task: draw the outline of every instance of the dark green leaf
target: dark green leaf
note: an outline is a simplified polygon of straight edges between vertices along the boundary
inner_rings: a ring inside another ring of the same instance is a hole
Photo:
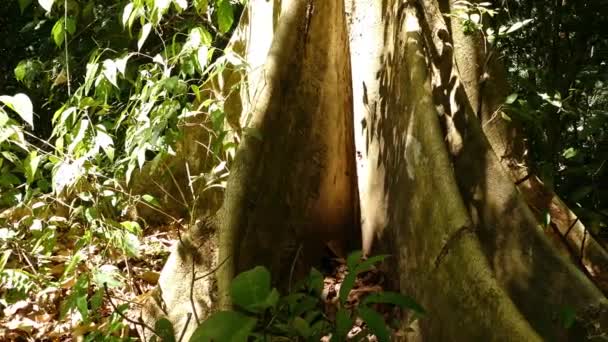
[[[340,289],[339,296],[341,303],[345,304],[348,297],[348,296],[354,285],[357,276],[355,272],[349,272],[345,277],[341,285]]]
[[[356,267],[361,261],[362,257],[362,252],[360,251],[353,251],[347,258],[346,263],[349,270],[349,271],[353,271]]]
[[[231,27],[234,20],[234,17],[232,5],[229,0],[221,0],[218,5],[217,11],[219,30],[221,33],[225,33],[229,31]]]
[[[316,269],[315,268],[311,268],[307,283],[308,288],[312,293],[317,294],[321,294],[324,284],[324,278],[322,274]]]
[[[312,333],[309,324],[303,318],[299,317],[295,317],[292,323],[292,324],[298,335],[306,339],[306,338],[310,337]]]
[[[269,307],[268,301],[271,294],[271,277],[270,272],[264,267],[258,266],[250,270],[237,275],[233,280],[231,286],[231,296],[234,303],[246,310],[257,313],[262,311]]]
[[[333,335],[331,340],[338,342],[345,341],[348,333],[353,326],[353,322],[350,316],[349,312],[342,308],[340,308],[336,314],[336,328],[335,335]]]
[[[382,292],[380,293],[374,293],[369,295],[363,300],[362,304],[383,303],[392,304],[400,307],[406,309],[410,309],[420,314],[424,314],[425,310],[417,303],[412,299],[399,293],[393,292]]]
[[[196,329],[190,339],[190,342],[246,342],[249,336],[256,324],[256,319],[237,312],[229,311],[221,311],[215,313],[200,325]]]
[[[363,306],[358,308],[358,313],[359,315],[367,325],[368,329],[376,336],[379,342],[390,342],[390,337],[388,329],[386,324],[383,318],[380,314],[373,310],[369,308]]]
[[[160,318],[160,319],[156,321],[154,329],[156,333],[161,339],[162,342],[175,342],[175,334],[174,329],[172,323],[168,319],[164,318]]]
[[[21,13],[23,14],[26,8],[31,4],[32,0],[19,0],[19,5]]]
[[[517,98],[518,98],[518,94],[517,93],[513,93],[508,96],[505,101],[505,104],[510,104],[514,103]]]
[[[65,38],[64,31],[65,27],[64,26],[64,18],[62,17],[56,22],[51,31],[51,34],[55,43],[57,47],[61,47],[63,43]]]

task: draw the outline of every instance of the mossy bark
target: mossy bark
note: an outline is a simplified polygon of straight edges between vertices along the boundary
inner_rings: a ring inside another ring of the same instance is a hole
[[[341,0],[290,0],[273,9],[273,38],[264,66],[250,78],[258,84],[248,86],[250,120],[233,164],[224,202],[217,216],[218,262],[216,300],[221,308],[230,307],[228,287],[235,274],[261,263],[270,269],[279,288],[289,283],[291,265],[304,272],[315,263],[325,243],[332,242],[337,251],[362,244],[366,253],[385,251],[392,255],[390,285],[420,302],[429,311],[408,339],[433,341],[510,340],[516,341],[583,340],[584,332],[564,333],[559,320],[561,310],[571,309],[581,314],[606,304],[606,298],[571,261],[552,246],[528,203],[515,186],[513,178],[498,158],[491,139],[486,136],[455,68],[454,44],[437,1],[347,0],[345,6]],[[185,276],[174,272],[173,282]]]
[[[280,284],[285,284],[290,274],[289,269],[294,261],[303,272],[320,257],[324,242],[332,242],[339,247],[357,244],[357,206],[356,175],[354,171],[354,145],[352,131],[352,109],[350,85],[350,71],[343,5],[340,0],[300,1],[284,1],[272,44],[253,101],[251,122],[243,138],[231,170],[231,175],[220,216],[220,260],[228,259],[226,265],[219,270],[220,297],[225,305],[229,305],[227,291],[229,283],[236,273],[259,264],[267,266]],[[296,253],[301,248],[302,252],[296,261]]]

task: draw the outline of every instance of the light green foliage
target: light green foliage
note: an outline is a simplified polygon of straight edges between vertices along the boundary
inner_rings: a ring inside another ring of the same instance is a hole
[[[232,51],[228,56],[223,49],[236,20],[240,2],[227,1],[143,0],[86,0],[36,1],[20,0],[14,4],[23,15],[18,29],[36,38],[30,41],[34,54],[23,54],[24,59],[11,61],[15,85],[26,90],[0,96],[0,289],[0,306],[4,307],[50,289],[61,288],[67,291],[61,302],[61,319],[83,325],[100,324],[100,331],[86,332],[84,341],[122,341],[123,319],[117,314],[104,318],[98,314],[109,306],[105,290],[125,289],[129,279],[117,265],[141,258],[145,222],[130,214],[137,205],[150,206],[163,213],[160,200],[148,194],[134,195],[127,190],[133,173],[149,164],[154,171],[167,157],[176,154],[176,144],[183,139],[183,127],[188,122],[200,122],[200,129],[209,131],[210,140],[188,144],[204,144],[211,153],[209,172],[190,175],[189,185],[203,184],[202,188],[221,187],[227,175],[231,156],[236,146],[225,120],[223,100],[206,91],[202,85],[228,68],[237,69],[245,67]],[[50,124],[53,128],[42,135],[38,132]],[[123,313],[129,305],[117,305],[118,310]],[[161,322],[158,329],[166,331],[166,325]]]
[[[549,1],[534,2],[514,2],[497,17],[499,24],[513,21],[522,23],[506,30],[512,32],[496,45],[508,70],[513,92],[504,102],[508,118],[524,127],[529,148],[528,156],[532,174],[538,175],[546,185],[552,187],[594,234],[601,239],[608,237],[608,191],[600,185],[608,182],[608,154],[605,147],[608,143],[608,80],[606,70],[606,54],[608,35],[598,28],[608,25],[607,17],[596,15],[608,10],[607,3],[553,3]]]
[[[350,271],[341,285],[340,296],[340,307],[334,320],[330,320],[324,313],[321,295],[323,288],[323,275],[313,267],[308,277],[304,279],[295,287],[296,291],[282,297],[276,289],[271,288],[271,275],[266,268],[258,266],[235,277],[231,285],[231,298],[238,311],[225,311],[214,313],[196,329],[190,341],[258,341],[277,340],[318,341],[321,337],[332,335],[332,341],[343,341],[353,326],[354,318],[359,317],[365,322],[367,329],[362,330],[354,339],[362,339],[370,333],[376,335],[379,341],[390,341],[390,330],[382,315],[374,309],[373,304],[383,303],[414,311],[418,315],[424,314],[422,307],[408,297],[394,292],[381,292],[369,295],[356,307],[348,306],[348,295],[352,289],[356,275],[372,269],[374,265],[384,260],[386,256],[376,256],[365,260],[361,259],[361,252],[354,252],[348,257],[347,264]]]

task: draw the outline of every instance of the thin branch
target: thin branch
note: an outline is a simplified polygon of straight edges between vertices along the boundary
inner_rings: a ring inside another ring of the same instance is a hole
[[[289,277],[288,282],[288,292],[291,293],[291,288],[293,275],[296,263],[303,246],[304,245],[300,244],[297,250],[291,265]]]
[[[149,330],[149,331],[160,338],[161,336],[151,327],[144,322],[143,321],[140,316],[140,318],[138,322],[128,317],[121,312],[116,306],[113,302],[109,293],[108,286],[107,288],[107,283],[104,283],[103,285],[106,296],[115,313],[116,313],[122,318],[128,322],[132,324],[137,325]]]
[[[203,275],[199,277],[195,278],[195,282],[196,281],[200,280],[216,272],[231,256],[229,255],[219,264],[211,270]]]
[[[190,322],[192,315],[193,314],[189,313],[187,315],[187,319],[183,329],[178,340],[180,342],[182,341],[185,335],[185,333]]]
[[[197,312],[194,300],[194,295],[193,291],[196,277],[195,266],[194,260],[192,260],[191,275],[192,275],[191,280],[190,287],[190,291],[189,295],[193,313],[198,326],[200,322]]]

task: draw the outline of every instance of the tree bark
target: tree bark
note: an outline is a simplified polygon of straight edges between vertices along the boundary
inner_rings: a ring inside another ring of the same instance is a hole
[[[565,331],[559,321],[561,310],[572,309],[584,319],[597,319],[607,299],[589,279],[549,241],[531,207],[532,201],[515,188],[513,172],[499,159],[506,151],[488,135],[476,114],[471,103],[486,101],[483,93],[470,97],[463,84],[475,87],[475,76],[462,81],[455,63],[466,63],[454,50],[464,43],[452,41],[459,35],[451,35],[436,1],[356,0],[312,0],[293,0],[272,3],[274,31],[262,30],[264,39],[273,38],[263,68],[250,78],[257,81],[256,88],[249,84],[251,120],[244,133],[233,165],[223,205],[217,216],[218,246],[217,297],[210,297],[222,308],[230,307],[228,292],[230,282],[237,273],[259,264],[269,267],[279,287],[286,288],[291,279],[291,264],[303,273],[317,261],[324,244],[332,242],[335,252],[361,246],[366,254],[382,251],[391,253],[392,287],[418,300],[429,313],[407,337],[412,340],[504,340],[525,341],[585,339],[585,329]],[[171,275],[174,282],[184,278],[184,272],[175,272],[176,266],[167,266],[163,272]],[[500,133],[501,140],[513,137]],[[257,22],[268,27],[268,20]],[[263,55],[263,45],[257,55]]]

